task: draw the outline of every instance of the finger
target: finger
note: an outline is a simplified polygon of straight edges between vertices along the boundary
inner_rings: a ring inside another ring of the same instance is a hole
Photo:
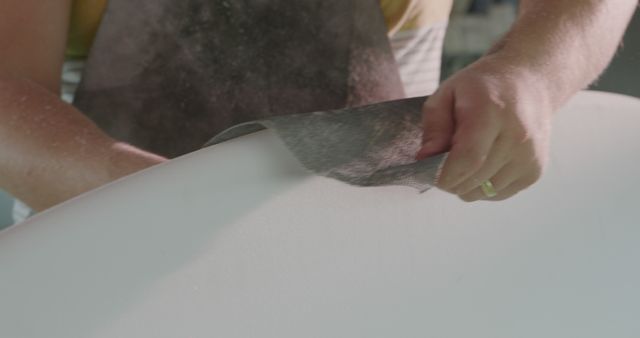
[[[499,192],[496,196],[490,198],[485,195],[481,188],[477,188],[463,195],[459,196],[462,200],[466,202],[487,201],[500,201],[505,200],[515,195],[518,191],[507,190]]]
[[[490,178],[491,183],[493,184],[494,188],[499,194],[516,181],[522,178],[524,169],[523,169],[522,165],[518,164],[515,162],[510,162],[497,172],[494,176]]]
[[[504,189],[502,193],[492,198],[486,198],[486,200],[491,201],[502,201],[512,197],[517,194],[523,191],[532,185],[536,181],[529,178],[524,178],[514,182],[510,185]]]
[[[456,109],[456,130],[453,138],[451,150],[442,170],[438,185],[441,189],[452,192],[451,188],[458,185],[473,175],[481,168],[482,168],[499,133],[500,125],[493,112],[481,112],[473,111],[472,108],[461,107]]]
[[[490,180],[497,194],[494,198],[502,197],[505,188],[518,179],[518,172],[520,172],[513,163],[509,163],[504,166],[493,176],[486,180]],[[460,194],[458,194],[461,199],[466,202],[472,202],[480,200],[484,200],[488,198],[485,194],[481,187],[482,181],[467,192]]]
[[[428,98],[423,106],[422,121],[423,129],[422,146],[416,156],[417,161],[431,156],[447,151],[450,146],[454,128],[453,112],[454,104],[453,94],[451,90],[443,89]]]
[[[497,193],[495,197],[490,198],[485,195],[481,187],[478,187],[459,197],[466,202],[472,202],[480,200],[495,201],[500,201],[505,200],[511,197],[530,186],[536,181],[535,175],[531,174],[523,175],[520,167],[512,163],[505,166],[491,179],[491,181]]]
[[[458,195],[464,195],[478,187],[484,182],[492,178],[504,167],[508,164],[512,157],[512,144],[499,136],[495,141],[485,162],[481,169],[461,183],[453,187],[452,190]]]

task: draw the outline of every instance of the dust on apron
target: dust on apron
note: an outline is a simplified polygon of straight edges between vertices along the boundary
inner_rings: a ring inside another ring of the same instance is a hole
[[[421,141],[421,107],[425,97],[367,105],[404,97],[403,89],[386,33],[386,26],[377,0],[247,0],[243,1],[203,0],[111,0],[89,58],[74,104],[114,138],[168,157],[175,157],[198,149],[213,136],[210,145],[265,128],[272,128],[303,165],[312,172],[356,185],[406,185],[425,191],[432,186],[444,155],[417,162],[414,158]]]
[[[378,0],[307,0],[301,1],[279,0],[110,0],[86,67],[74,104],[111,136],[149,151],[169,157],[175,157],[198,149],[214,135],[236,124],[266,117],[356,106],[404,97],[401,82],[386,34],[387,30]]]

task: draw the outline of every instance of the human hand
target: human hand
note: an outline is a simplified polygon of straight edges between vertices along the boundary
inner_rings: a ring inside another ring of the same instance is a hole
[[[423,146],[416,156],[417,161],[450,150],[436,184],[441,189],[455,194],[468,203],[479,200],[504,200],[532,185],[541,177],[548,159],[551,123],[550,119],[555,108],[544,79],[524,67],[515,67],[499,56],[489,55],[456,74],[442,84],[438,91],[425,102],[423,109]],[[492,197],[487,196],[480,185],[489,180],[493,185],[496,195]]]

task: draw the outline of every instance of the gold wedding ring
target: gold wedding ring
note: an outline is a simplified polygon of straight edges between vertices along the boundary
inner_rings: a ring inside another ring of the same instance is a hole
[[[481,188],[487,198],[492,198],[498,195],[491,181],[489,180],[486,181],[481,184]]]

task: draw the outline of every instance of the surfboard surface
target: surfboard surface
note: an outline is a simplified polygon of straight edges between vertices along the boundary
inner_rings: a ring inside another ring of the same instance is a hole
[[[453,338],[636,337],[640,329],[640,268],[640,210],[638,201],[640,162],[640,100],[612,94],[583,92],[555,117],[550,166],[542,179],[531,188],[504,202],[466,203],[451,195],[434,189],[420,195],[411,187],[354,187],[332,179],[308,174],[271,131],[265,130],[204,149],[131,176],[77,198],[0,233],[0,336],[16,338],[277,337],[449,337]]]

